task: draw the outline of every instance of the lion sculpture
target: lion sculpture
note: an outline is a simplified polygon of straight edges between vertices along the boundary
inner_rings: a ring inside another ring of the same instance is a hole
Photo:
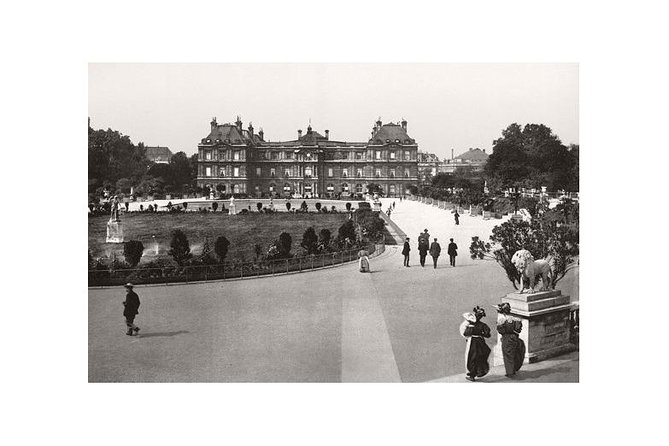
[[[540,276],[542,281],[542,286],[541,291],[543,291],[551,289],[554,273],[549,260],[545,259],[535,260],[529,251],[523,249],[515,252],[511,260],[517,270],[520,274],[520,293],[523,293],[525,280],[529,280],[530,293],[535,292],[534,287],[538,276]]]

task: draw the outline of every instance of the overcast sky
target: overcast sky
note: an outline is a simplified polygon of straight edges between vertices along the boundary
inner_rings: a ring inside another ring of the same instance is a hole
[[[208,134],[212,117],[216,116],[219,123],[232,122],[240,115],[245,128],[252,122],[256,131],[263,127],[266,141],[296,140],[298,129],[306,129],[310,118],[313,129],[320,132],[329,129],[331,139],[349,141],[367,141],[377,117],[385,123],[407,119],[409,135],[417,141],[420,150],[437,154],[441,159],[450,157],[452,148],[456,155],[472,147],[491,150],[493,140],[511,123],[541,123],[551,127],[565,144],[579,143],[578,100],[578,64],[90,64],[89,69],[89,114],[92,128],[111,128],[129,136],[134,143],[167,146],[174,152],[196,153],[199,140]]]

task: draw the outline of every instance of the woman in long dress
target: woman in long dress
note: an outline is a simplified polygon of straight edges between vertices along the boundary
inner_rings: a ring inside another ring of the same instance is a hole
[[[491,351],[485,342],[485,338],[489,338],[491,334],[489,326],[480,320],[487,315],[484,310],[478,306],[474,308],[472,313],[463,313],[465,320],[460,327],[460,333],[466,340],[465,360],[467,373],[466,374],[466,379],[471,381],[484,376],[489,372],[489,368],[488,358]]]
[[[359,271],[362,272],[370,272],[369,257],[368,259],[367,252],[363,250],[362,250],[358,252],[359,262]]]
[[[501,336],[501,347],[505,369],[505,376],[512,377],[522,366],[525,354],[525,345],[523,341],[519,336],[522,330],[522,321],[511,315],[511,308],[508,302],[497,305],[498,316],[497,321],[497,330]]]

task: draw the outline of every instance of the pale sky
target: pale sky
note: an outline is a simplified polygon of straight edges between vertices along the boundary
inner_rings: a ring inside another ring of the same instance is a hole
[[[330,140],[367,141],[378,116],[385,123],[407,119],[409,136],[416,140],[420,151],[436,153],[440,159],[450,158],[452,148],[457,156],[472,146],[491,151],[493,140],[500,137],[503,129],[513,122],[546,124],[566,144],[579,143],[579,93],[578,64],[89,64],[89,113],[92,128],[111,128],[129,136],[134,143],[167,146],[174,152],[183,151],[190,155],[196,152],[199,141],[208,134],[212,116],[220,123],[233,122],[240,114],[245,129],[252,122],[256,132],[262,127],[267,141],[296,140],[298,129],[306,130],[310,118],[313,129],[323,134],[325,129],[330,129]]]

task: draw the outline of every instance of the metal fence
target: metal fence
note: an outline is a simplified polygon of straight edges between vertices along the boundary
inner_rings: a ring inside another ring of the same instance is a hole
[[[357,260],[359,251],[364,250],[370,257],[379,255],[385,251],[385,243],[381,242],[343,251],[268,261],[263,260],[244,262],[228,262],[220,264],[189,266],[172,266],[159,268],[143,267],[131,269],[104,269],[88,270],[88,286],[116,286],[131,282],[135,284],[162,284],[216,280],[222,280],[246,278],[306,271],[349,262]]]

